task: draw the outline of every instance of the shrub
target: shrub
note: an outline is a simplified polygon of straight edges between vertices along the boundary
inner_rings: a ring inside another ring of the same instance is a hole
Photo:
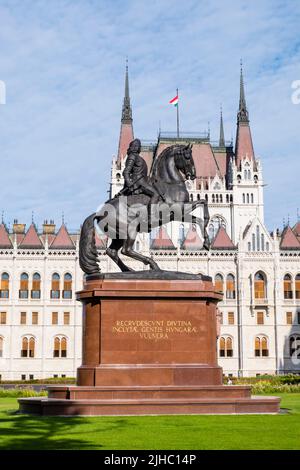
[[[10,389],[6,389],[0,388],[0,398],[13,398],[32,397],[47,396],[47,394],[46,390],[44,390],[36,391],[31,388],[21,388],[15,387],[17,388]]]

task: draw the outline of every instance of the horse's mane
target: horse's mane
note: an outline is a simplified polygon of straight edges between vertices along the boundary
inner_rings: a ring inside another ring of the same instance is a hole
[[[155,179],[156,178],[159,165],[163,158],[171,158],[175,154],[177,150],[178,150],[185,146],[181,144],[175,144],[164,149],[155,159],[151,172],[150,177]]]

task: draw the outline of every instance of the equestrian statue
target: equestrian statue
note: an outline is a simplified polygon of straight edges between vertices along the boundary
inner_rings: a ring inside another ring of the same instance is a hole
[[[195,167],[192,155],[192,145],[173,145],[166,148],[155,159],[149,176],[146,162],[140,154],[141,150],[141,143],[138,138],[131,142],[127,151],[127,159],[123,173],[124,179],[124,188],[112,198],[105,202],[101,209],[87,217],[82,226],[79,245],[79,260],[82,270],[88,275],[100,273],[97,249],[95,239],[95,228],[101,230],[112,241],[105,252],[118,266],[123,272],[132,271],[119,257],[119,250],[124,255],[142,262],[153,270],[161,270],[153,259],[134,250],[134,244],[138,233],[146,233],[171,221],[188,222],[199,226],[203,239],[203,249],[209,250],[209,241],[207,230],[209,219],[208,205],[205,199],[190,201],[185,181],[196,177]],[[203,206],[203,219],[191,213],[199,206]]]

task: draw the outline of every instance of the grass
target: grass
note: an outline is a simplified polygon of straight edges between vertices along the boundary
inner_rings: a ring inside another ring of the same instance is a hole
[[[288,409],[289,413],[276,415],[204,416],[151,416],[129,417],[37,417],[14,414],[18,408],[17,398],[0,398],[0,450],[9,449],[51,450],[58,449],[107,449],[111,450],[144,449],[150,450],[161,449],[272,449],[300,449],[300,394],[281,394],[282,400],[281,407]]]

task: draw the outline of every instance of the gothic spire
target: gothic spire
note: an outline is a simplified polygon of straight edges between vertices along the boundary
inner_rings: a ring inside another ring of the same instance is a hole
[[[129,90],[128,67],[128,61],[126,58],[125,88],[122,110],[121,125],[117,160],[119,164],[126,156],[127,151],[129,144],[134,138],[133,131],[133,126],[132,111],[130,101]]]
[[[219,147],[225,147],[224,129],[223,124],[222,107],[221,105],[220,114],[220,128],[219,143]]]
[[[122,113],[122,117],[121,122],[124,123],[132,123],[132,113],[130,101],[129,88],[128,67],[128,59],[126,59],[126,63],[125,84],[125,90],[123,102]]]
[[[244,84],[243,73],[242,62],[241,60],[240,77],[240,90],[239,109],[237,115],[237,119],[238,123],[244,122],[245,123],[249,123],[248,111],[247,109],[245,95]]]

